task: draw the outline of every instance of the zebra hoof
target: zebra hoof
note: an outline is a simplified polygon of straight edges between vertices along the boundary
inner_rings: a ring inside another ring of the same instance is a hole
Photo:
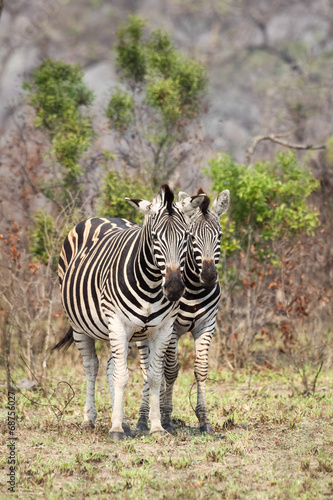
[[[162,427],[165,428],[163,429],[170,433],[175,432],[175,427],[173,423],[171,422],[167,422],[169,423],[162,423]]]
[[[125,437],[129,437],[132,438],[132,435],[131,430],[129,426],[123,426]]]
[[[109,432],[109,438],[113,441],[118,441],[123,440],[126,436],[124,432]]]
[[[149,433],[151,435],[158,436],[163,435],[161,436],[165,435],[169,435],[168,434],[163,427],[159,428],[155,428],[154,430],[151,429]]]
[[[143,431],[148,431],[149,429],[147,423],[138,421],[136,428],[136,430]]]
[[[83,422],[81,426],[81,429],[84,431],[90,431],[94,429],[95,427],[95,425],[93,423],[89,422]]]
[[[200,432],[203,433],[212,434],[213,432],[213,428],[211,424],[210,423],[206,423],[200,426]]]

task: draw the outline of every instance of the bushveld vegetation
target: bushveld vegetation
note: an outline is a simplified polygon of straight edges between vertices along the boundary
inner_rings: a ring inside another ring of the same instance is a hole
[[[2,344],[1,371],[2,388],[1,411],[7,416],[5,392],[13,387],[17,394],[16,417],[18,433],[17,489],[14,498],[84,498],[89,495],[104,498],[111,496],[161,498],[328,498],[333,495],[332,368],[332,203],[333,142],[329,136],[321,152],[298,156],[283,146],[274,158],[239,164],[228,154],[218,154],[204,167],[213,194],[228,188],[231,194],[231,208],[224,218],[219,272],[223,290],[215,335],[211,349],[207,402],[215,434],[203,437],[197,431],[192,384],[193,348],[189,335],[182,339],[179,354],[182,372],[175,390],[174,416],[178,434],[153,437],[142,434],[118,444],[110,443],[107,436],[111,412],[109,395],[101,365],[97,391],[98,424],[90,436],[80,430],[84,397],[83,370],[78,353],[73,349],[65,354],[51,354],[50,348],[68,327],[60,307],[56,272],[58,255],[66,233],[79,220],[93,215],[118,216],[141,222],[124,197],[150,198],[160,183],[167,181],[190,152],[203,146],[196,132],[204,104],[208,78],[204,66],[175,49],[169,33],[159,30],[149,31],[143,19],[132,17],[118,31],[115,49],[122,85],[111,93],[105,112],[105,131],[97,127],[92,114],[93,93],[86,86],[80,66],[46,59],[24,84],[27,104],[9,142],[2,147],[2,159],[12,175],[8,191],[14,194],[11,223],[0,236],[0,303]],[[131,379],[127,390],[126,409],[132,428],[136,423],[142,381],[136,357],[130,359]],[[100,148],[103,132],[112,138],[114,149]],[[7,423],[3,421],[2,445],[7,443]],[[107,360],[107,345],[98,346],[102,359]],[[7,457],[2,457],[1,467],[6,475]],[[31,380],[33,388],[27,389],[25,378]]]

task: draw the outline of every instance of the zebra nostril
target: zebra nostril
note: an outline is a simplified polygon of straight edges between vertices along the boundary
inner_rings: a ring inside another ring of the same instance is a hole
[[[185,289],[185,286],[182,284],[178,284],[177,286],[173,286],[166,288],[165,286],[163,290],[165,296],[169,301],[174,302],[179,300],[182,296]]]

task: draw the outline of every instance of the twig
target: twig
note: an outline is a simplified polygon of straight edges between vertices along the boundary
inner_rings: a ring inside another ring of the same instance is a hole
[[[301,376],[303,384],[305,388],[304,394],[307,395],[311,394],[310,393],[308,385],[308,381],[305,368],[304,365],[299,369],[299,372]]]
[[[197,385],[197,381],[193,382],[191,387],[189,391],[189,402],[192,409],[194,413],[196,413],[195,409],[192,404],[191,399],[192,396],[192,390],[195,385]],[[219,383],[219,381],[214,379],[208,378],[207,377],[206,381],[214,382],[215,384]],[[196,392],[193,393],[194,394],[196,394]]]
[[[321,362],[318,369],[315,377],[313,383],[312,390],[313,395],[315,392],[317,380],[322,369],[323,365],[323,361],[321,361]]]
[[[300,144],[292,143],[288,141],[282,139],[283,135],[272,134],[267,135],[259,135],[253,138],[250,147],[246,151],[246,155],[247,163],[249,164],[254,153],[257,145],[261,142],[265,140],[269,140],[270,141],[291,149],[302,150],[322,150],[327,148],[324,144],[315,145],[311,144]]]
[[[226,362],[226,363],[231,371],[232,372],[236,371],[235,370],[235,369],[231,363],[228,357],[226,351],[224,354],[224,358]]]
[[[12,378],[11,381],[14,385],[13,386],[17,392],[27,399],[29,402],[37,406],[43,406],[50,407],[52,410],[57,419],[63,415],[63,413],[67,407],[74,398],[75,396],[75,392],[73,388],[68,382],[64,381],[60,381],[56,386],[50,398],[46,398],[48,401],[53,397],[56,392],[57,389],[60,384],[64,384],[68,385],[72,392],[72,395],[66,403],[64,407],[61,409],[57,406],[49,402],[48,404],[44,403],[39,403],[27,397],[20,389],[16,384]],[[58,413],[59,414],[56,413],[54,409],[56,409]]]
[[[192,385],[189,391],[189,402],[192,409],[195,414],[195,410],[192,404],[191,399],[192,394],[192,390],[194,386],[195,384],[196,386],[196,380]]]
[[[29,365],[27,364],[22,355],[20,355],[20,358],[21,360],[30,372],[33,377],[37,382],[39,386],[41,385],[40,382],[37,377],[34,373]]]

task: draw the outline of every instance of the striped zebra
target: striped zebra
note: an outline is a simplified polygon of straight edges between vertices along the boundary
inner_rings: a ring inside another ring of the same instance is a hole
[[[180,308],[174,326],[171,340],[166,352],[164,364],[164,380],[161,386],[161,415],[163,428],[170,431],[174,429],[171,419],[173,387],[178,375],[179,369],[177,358],[177,346],[180,337],[187,332],[191,332],[195,343],[195,356],[194,370],[197,386],[197,402],[195,411],[200,424],[200,431],[210,433],[213,429],[207,417],[205,391],[208,369],[208,350],[215,327],[217,311],[221,292],[216,267],[219,261],[220,251],[220,243],[222,232],[219,220],[220,216],[227,211],[230,201],[230,195],[228,190],[224,190],[215,199],[210,210],[208,209],[210,201],[208,197],[196,211],[191,219],[187,251],[184,270],[185,292],[180,300]],[[149,365],[149,347],[147,342],[138,342],[141,366],[144,376],[144,383],[142,399],[137,429],[142,430],[148,429],[147,425],[149,410],[149,387],[147,381],[147,376]],[[186,193],[180,193],[180,199],[186,199]],[[203,193],[200,188],[198,194]]]
[[[151,392],[151,433],[163,431],[160,419],[159,395],[163,370],[163,358],[171,338],[173,324],[179,308],[179,300],[184,291],[182,276],[186,250],[188,226],[184,216],[193,213],[203,200],[202,196],[184,197],[178,203],[174,203],[174,196],[168,185],[163,185],[152,201],[125,198],[145,215],[142,227],[124,219],[92,218],[80,223],[71,231],[65,240],[60,256],[58,269],[63,307],[71,327],[68,333],[54,348],[59,348],[74,341],[82,355],[87,384],[83,428],[94,427],[97,414],[95,404],[95,385],[99,364],[95,348],[95,340],[110,340],[111,354],[106,368],[113,409],[109,434],[115,440],[132,435],[123,410],[123,397],[128,378],[127,357],[130,341],[146,339],[151,353],[151,363],[146,375]]]

